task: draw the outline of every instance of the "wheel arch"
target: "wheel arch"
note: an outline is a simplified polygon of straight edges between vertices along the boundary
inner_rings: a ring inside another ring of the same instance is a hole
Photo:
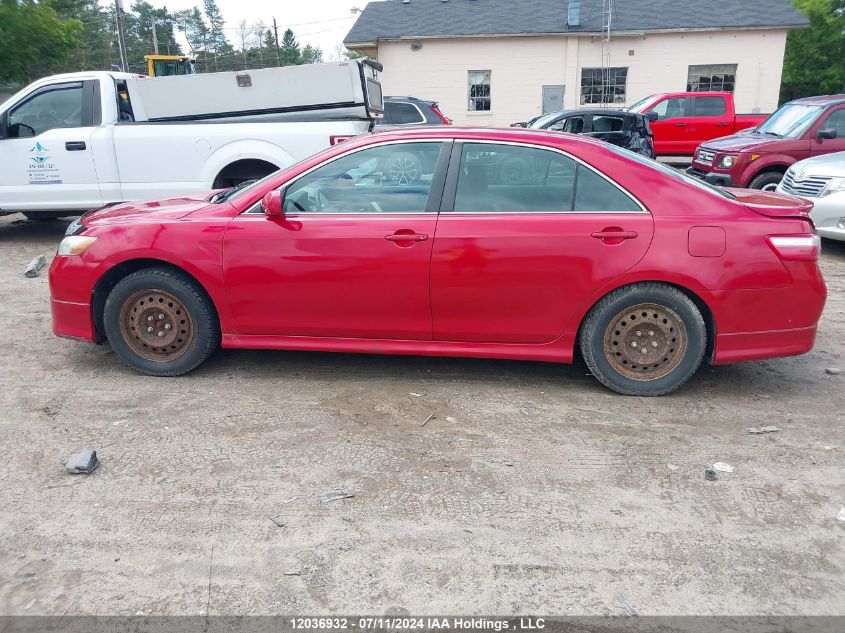
[[[783,175],[795,161],[790,162],[786,159],[781,157],[773,157],[760,166],[754,163],[751,164],[752,169],[747,170],[747,175],[744,179],[745,184],[743,186],[748,187],[753,180],[764,173],[771,172],[779,173]]]
[[[92,292],[91,307],[96,341],[101,342],[105,339],[104,316],[106,300],[114,287],[123,279],[135,272],[148,268],[166,268],[183,274],[190,278],[206,295],[213,306],[219,323],[222,323],[222,316],[220,308],[213,296],[201,281],[194,274],[182,267],[166,260],[148,257],[124,260],[108,269],[97,281]]]
[[[715,349],[715,338],[717,332],[715,318],[713,311],[706,301],[696,292],[681,283],[652,278],[630,281],[609,287],[594,295],[578,317],[578,325],[572,340],[573,350],[573,357],[579,353],[579,342],[583,326],[588,316],[598,302],[611,293],[620,289],[648,283],[659,283],[673,288],[683,293],[693,302],[701,313],[705,324],[707,340],[705,351],[705,358],[708,362],[712,360]]]
[[[202,172],[202,180],[212,184],[222,172],[231,165],[243,161],[261,161],[274,165],[276,169],[285,168],[296,162],[291,154],[281,147],[269,142],[256,139],[243,139],[228,143],[217,149],[206,158]]]

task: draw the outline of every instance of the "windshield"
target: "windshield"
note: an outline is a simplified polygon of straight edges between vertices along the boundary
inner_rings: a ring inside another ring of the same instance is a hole
[[[756,129],[760,133],[778,137],[793,138],[799,138],[812,124],[823,109],[821,106],[797,104],[786,104],[773,114]]]
[[[536,118],[530,121],[526,127],[536,129],[543,129],[549,124],[561,116],[561,112],[557,112],[545,115]]]
[[[606,148],[611,150],[624,157],[676,179],[684,182],[695,187],[731,200],[737,199],[733,194],[684,173],[626,149],[613,145],[607,144]]]
[[[655,100],[655,96],[650,96],[645,98],[638,101],[631,106],[625,109],[628,111],[633,112],[642,112],[651,102]]]

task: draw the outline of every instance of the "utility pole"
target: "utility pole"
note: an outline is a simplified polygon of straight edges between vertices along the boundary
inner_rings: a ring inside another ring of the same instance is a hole
[[[281,57],[279,39],[278,33],[278,29],[275,17],[273,19],[273,26],[275,37],[275,41],[277,52],[278,65],[281,66]]]
[[[122,70],[125,72],[129,72],[129,67],[125,41],[124,36],[121,0],[115,0],[115,12],[118,44]]]
[[[152,33],[154,49],[154,54],[159,55],[159,45],[157,36],[156,25],[156,21],[154,17],[151,21]]]

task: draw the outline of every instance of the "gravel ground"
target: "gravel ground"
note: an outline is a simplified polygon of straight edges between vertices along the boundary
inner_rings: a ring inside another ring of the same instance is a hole
[[[802,357],[702,370],[681,392],[654,400],[616,396],[588,376],[584,367],[522,362],[244,351],[224,351],[191,375],[172,380],[140,376],[124,366],[109,349],[60,339],[50,333],[47,277],[24,279],[23,267],[39,253],[51,257],[66,222],[33,223],[11,216],[0,219],[2,354],[0,381],[0,441],[5,451],[0,467],[0,614],[156,614],[385,613],[625,615],[616,594],[622,591],[640,614],[845,615],[845,523],[835,519],[845,501],[845,445],[842,433],[845,375],[828,375],[825,368],[845,366],[845,245],[826,243],[822,264],[830,295],[814,352]],[[103,465],[90,476],[64,474],[59,459],[88,446],[96,448]],[[704,469],[717,460],[736,468],[705,482]],[[778,433],[750,436],[745,428],[776,424]],[[323,503],[320,495],[337,489],[355,497]]]

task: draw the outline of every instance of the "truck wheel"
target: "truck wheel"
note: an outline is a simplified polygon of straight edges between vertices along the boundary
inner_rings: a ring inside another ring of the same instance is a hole
[[[749,188],[767,191],[775,191],[778,185],[781,181],[783,177],[783,174],[779,172],[773,172],[765,172],[755,177],[750,183]]]
[[[128,275],[115,286],[107,298],[104,311],[104,329],[111,347],[129,365],[142,373],[155,376],[177,376],[191,371],[207,359],[219,346],[221,335],[215,308],[205,291],[186,274],[167,268],[147,268]]]
[[[685,383],[697,370],[703,360],[707,337],[703,317],[694,303],[678,289],[665,284],[652,282],[633,285],[615,290],[600,300],[587,315],[580,333],[580,348],[585,361],[594,376],[603,384],[613,390],[624,395],[655,396],[672,392]]]

